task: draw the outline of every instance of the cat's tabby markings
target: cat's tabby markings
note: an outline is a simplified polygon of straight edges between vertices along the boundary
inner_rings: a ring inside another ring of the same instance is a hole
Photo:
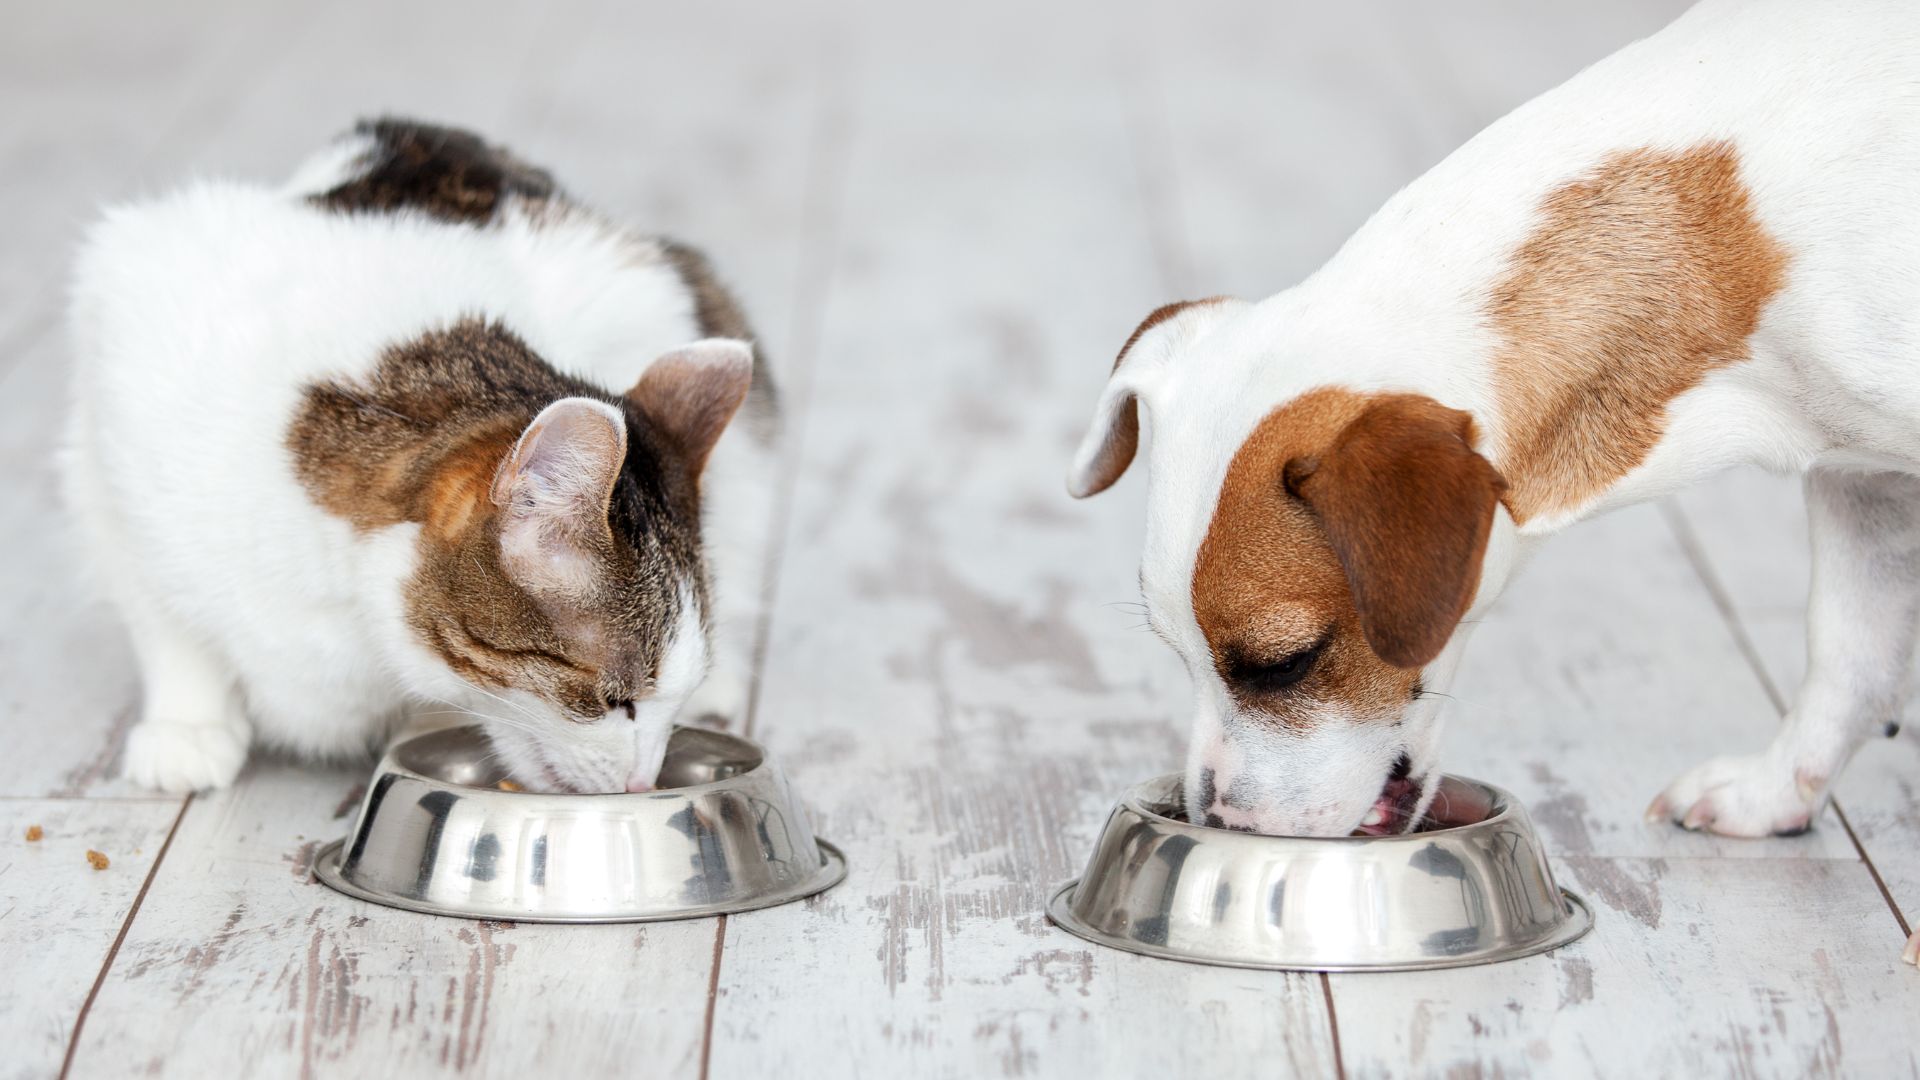
[[[746,700],[748,633],[759,595],[774,407],[745,316],[697,250],[623,229],[571,200],[547,172],[468,132],[385,118],[365,123],[302,166],[285,188],[206,182],[142,205],[115,210],[90,236],[76,279],[73,319],[78,354],[66,484],[94,564],[133,636],[147,698],[124,759],[135,780],[176,791],[231,781],[254,735],[304,752],[327,754],[378,741],[414,714],[451,704],[486,718],[497,751],[524,786],[586,790],[642,789],[652,781],[677,714],[733,719]],[[748,422],[723,439],[729,420],[749,397]]]

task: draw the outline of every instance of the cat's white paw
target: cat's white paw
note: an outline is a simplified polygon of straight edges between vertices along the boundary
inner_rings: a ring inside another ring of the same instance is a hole
[[[679,718],[680,722],[725,730],[734,728],[744,723],[750,695],[750,682],[744,677],[716,671],[690,696],[680,710]]]
[[[1772,755],[1764,754],[1715,758],[1687,772],[1671,784],[1647,809],[1648,821],[1671,820],[1690,830],[1704,829],[1722,835],[1738,837],[1789,835],[1805,831],[1823,798],[1825,779],[1781,763]]]
[[[208,723],[187,723],[148,718],[129,730],[123,758],[122,776],[136,784],[170,793],[179,794],[228,786],[236,778],[247,758],[251,735],[250,728],[244,719],[229,719]]]
[[[1902,960],[1909,965],[1920,966],[1920,930],[1916,930],[1908,939],[1902,955]]]

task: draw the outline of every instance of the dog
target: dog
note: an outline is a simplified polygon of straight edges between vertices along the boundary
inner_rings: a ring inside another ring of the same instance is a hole
[[[1805,474],[1814,553],[1809,675],[1776,740],[1761,753],[1714,759],[1680,776],[1650,805],[1648,817],[1737,837],[1804,831],[1854,750],[1899,716],[1920,607],[1920,9],[1906,0],[1707,2],[1503,118],[1390,199],[1316,274],[1263,302],[1218,298],[1169,304],[1149,314],[1123,346],[1069,471],[1070,494],[1085,498],[1115,483],[1135,455],[1143,415],[1150,428],[1148,518],[1139,578],[1151,625],[1186,662],[1196,688],[1185,794],[1195,822],[1272,834],[1324,836],[1411,830],[1426,811],[1437,784],[1438,698],[1456,671],[1469,628],[1542,540],[1594,514],[1668,494],[1739,463]]]

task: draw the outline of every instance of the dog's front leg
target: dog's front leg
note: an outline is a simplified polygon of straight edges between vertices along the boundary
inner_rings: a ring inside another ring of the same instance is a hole
[[[1735,836],[1788,834],[1804,830],[1828,798],[1832,781],[1865,739],[1890,730],[1901,714],[1920,611],[1920,478],[1896,473],[1865,473],[1823,469],[1809,473],[1806,488],[1814,558],[1808,620],[1808,673],[1778,735],[1763,754],[1715,758],[1681,776],[1649,806],[1649,820],[1671,819],[1686,827]]]

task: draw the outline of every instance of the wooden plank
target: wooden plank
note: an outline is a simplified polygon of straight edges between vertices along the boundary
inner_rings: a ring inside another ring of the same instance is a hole
[[[1554,860],[1556,875],[1596,905],[1596,931],[1551,957],[1422,975],[1333,977],[1347,1076],[1454,1075],[1464,1076],[1713,1077],[1913,1076],[1920,1073],[1920,1058],[1903,1025],[1916,1004],[1913,975],[1885,945],[1885,909],[1854,863],[1814,859],[1701,859],[1583,858]]]
[[[1783,702],[1790,703],[1804,677],[1806,664],[1805,615],[1811,560],[1800,479],[1743,469],[1676,499],[1680,526],[1693,533],[1711,574],[1723,588],[1734,618]],[[1920,756],[1920,703],[1909,701],[1899,736],[1868,741],[1834,787],[1835,797],[1866,854],[1889,889],[1896,918],[1910,930],[1920,923]],[[1758,751],[1772,735],[1773,723],[1756,723],[1743,746],[1729,746],[1728,752]]]
[[[88,1016],[75,1059],[76,1076],[143,1070],[163,1076],[252,1075],[627,1075],[696,1075],[713,938],[711,922],[633,926],[541,926],[439,918],[381,908],[341,896],[310,880],[307,863],[320,844],[341,834],[357,802],[360,771],[276,765],[253,769],[235,790],[196,798]]]
[[[50,1076],[60,1069],[76,1018],[98,970],[113,946],[179,812],[177,799],[98,801],[0,798],[0,968],[9,974],[0,984],[0,1044],[8,1047],[0,1074],[11,1077]],[[91,849],[108,859],[105,869],[95,870],[86,856]],[[28,829],[39,829],[39,840],[28,840]]]
[[[1387,197],[1457,144],[1458,136],[1431,118],[1433,87],[1410,76],[1408,54],[1390,46],[1412,9],[1377,5],[1283,5],[1242,3],[1224,17],[1161,21],[1125,42],[1144,172],[1156,182],[1150,211],[1179,253],[1156,300],[1226,294],[1259,299],[1294,283],[1321,265]]]
[[[986,9],[869,13],[855,50],[850,178],[758,724],[814,808],[820,834],[844,845],[854,863],[847,883],[806,905],[733,917],[720,973],[712,1049],[713,1075],[1111,1075],[1229,1071],[1330,1075],[1332,1048],[1318,979],[1157,963],[1093,948],[1048,926],[1041,911],[1054,885],[1077,873],[1110,801],[1126,784],[1177,765],[1184,675],[1121,602],[1135,596],[1130,538],[1139,532],[1139,485],[1081,508],[1060,494],[1063,464],[1120,338],[1158,296],[1152,246],[1143,227],[1123,99],[1103,40],[1063,13],[1022,9],[1017,36],[1004,34],[1010,12]]]
[[[170,174],[193,143],[177,134],[186,118],[219,112],[235,98],[235,85],[278,56],[278,42],[298,39],[294,32],[270,39],[273,27],[287,28],[288,12],[225,0],[188,0],[179,4],[32,5],[8,14],[8,32],[0,43],[0,100],[24,104],[0,114],[0,184],[15,204],[32,210],[10,216],[7,244],[0,251],[0,293],[12,301],[0,310],[0,371],[6,370],[33,340],[54,326],[74,242],[100,202],[127,196]]]

